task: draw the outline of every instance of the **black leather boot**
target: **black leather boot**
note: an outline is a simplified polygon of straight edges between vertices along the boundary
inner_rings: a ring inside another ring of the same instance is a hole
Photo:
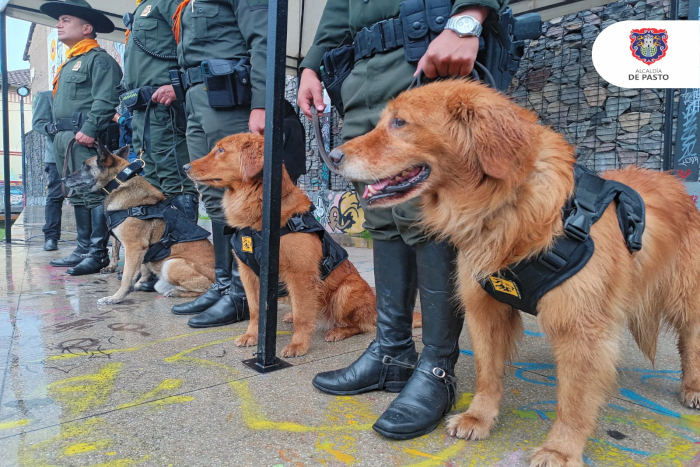
[[[199,200],[197,196],[193,194],[186,193],[178,195],[171,198],[171,204],[184,214],[187,218],[196,223],[198,221],[199,213]]]
[[[405,244],[402,240],[383,241],[375,240],[373,249],[375,282],[377,301],[377,331],[376,338],[359,358],[348,367],[338,370],[320,373],[313,379],[312,384],[321,391],[336,395],[351,395],[376,390],[385,390],[391,392],[400,392],[411,376],[418,356],[412,339],[412,321],[416,298],[416,268],[414,248]]]
[[[215,275],[216,279],[208,291],[194,300],[174,306],[171,311],[175,314],[182,315],[198,314],[208,309],[219,301],[227,292],[231,284],[231,265],[233,261],[233,255],[230,241],[232,235],[225,235],[224,232],[225,225],[217,222],[212,222],[212,236],[215,253]]]
[[[454,285],[456,251],[449,243],[427,242],[416,247],[416,256],[418,275],[418,281],[423,319],[422,339],[425,346],[414,372],[406,386],[373,426],[374,431],[392,439],[411,439],[428,433],[435,429],[445,414],[449,413],[455,402],[457,381],[454,370],[459,354],[459,337],[463,327],[464,316],[458,303]]]
[[[78,245],[75,249],[69,256],[59,259],[50,261],[50,266],[61,267],[72,267],[76,266],[82,262],[84,258],[83,256],[89,252],[91,234],[92,230],[91,217],[91,211],[85,206],[77,206],[73,205],[74,211],[77,234],[77,241]]]
[[[234,260],[230,243],[231,235],[227,235],[226,238],[228,246],[228,250],[231,256],[231,280],[229,288],[215,304],[197,316],[190,319],[187,324],[191,327],[196,328],[204,328],[222,326],[249,319],[250,318],[248,304],[238,268],[238,263]]]
[[[77,276],[98,273],[109,264],[109,256],[107,248],[107,244],[109,239],[109,232],[104,211],[104,207],[101,203],[99,206],[91,209],[91,220],[92,228],[89,251],[81,263],[65,271],[70,275]]]
[[[52,238],[45,240],[45,244],[43,249],[46,251],[54,251],[58,249],[57,244],[57,240],[53,238]]]

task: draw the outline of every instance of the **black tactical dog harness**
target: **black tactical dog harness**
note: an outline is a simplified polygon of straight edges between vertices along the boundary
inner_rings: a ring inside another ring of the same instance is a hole
[[[300,233],[317,234],[322,243],[323,256],[319,264],[321,280],[325,280],[334,270],[348,258],[348,252],[334,241],[312,214],[313,206],[311,210],[306,213],[294,215],[280,231],[280,236],[296,232]],[[238,259],[247,265],[259,276],[260,272],[260,264],[262,257],[262,238],[261,231],[248,228],[234,229],[231,244]]]
[[[630,254],[641,250],[645,219],[645,207],[643,199],[636,191],[621,183],[603,179],[590,170],[582,166],[575,165],[575,180],[576,186],[574,196],[568,200],[562,212],[564,223],[565,235],[557,238],[551,249],[532,259],[511,265],[481,282],[482,286],[487,293],[497,300],[532,315],[537,315],[537,304],[543,295],[576,274],[587,264],[594,251],[594,243],[590,235],[590,228],[603,214],[611,202],[615,201],[617,205],[618,221]]]
[[[157,243],[150,245],[142,263],[157,261],[167,258],[171,252],[171,247],[175,244],[207,239],[210,233],[185,216],[182,212],[172,205],[170,198],[153,205],[137,206],[122,210],[112,211],[105,211],[109,230],[112,231],[129,217],[133,217],[144,220],[158,218],[163,220],[166,225],[161,238]]]

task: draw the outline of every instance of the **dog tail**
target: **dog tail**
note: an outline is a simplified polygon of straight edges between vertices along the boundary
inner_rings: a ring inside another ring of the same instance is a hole
[[[159,279],[157,283],[156,283],[154,287],[157,292],[163,294],[175,288],[175,286],[170,283],[163,278],[164,277],[159,277]]]

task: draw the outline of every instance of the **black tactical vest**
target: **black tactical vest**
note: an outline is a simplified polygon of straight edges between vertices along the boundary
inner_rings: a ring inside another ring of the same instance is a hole
[[[280,236],[296,232],[318,235],[322,243],[323,256],[319,264],[321,280],[325,280],[330,274],[334,270],[348,258],[348,254],[346,250],[336,243],[314,216],[312,210],[302,214],[295,214],[280,231]],[[262,259],[262,237],[260,231],[249,228],[234,229],[231,244],[238,259],[244,263],[260,277],[260,263]]]
[[[594,243],[589,234],[592,224],[599,220],[611,202],[616,201],[619,225],[630,254],[641,250],[645,218],[645,207],[643,199],[636,191],[621,183],[603,179],[590,170],[577,164],[574,169],[576,186],[574,196],[568,200],[562,212],[565,225],[565,235],[557,238],[551,249],[532,259],[511,265],[482,281],[481,285],[487,293],[497,300],[532,315],[538,315],[537,304],[543,295],[579,272],[588,262],[594,251]]]

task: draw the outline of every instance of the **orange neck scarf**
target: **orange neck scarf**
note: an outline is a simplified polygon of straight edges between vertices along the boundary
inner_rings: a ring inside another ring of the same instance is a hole
[[[66,53],[66,61],[59,66],[57,70],[54,78],[52,83],[53,87],[53,96],[55,97],[57,90],[58,83],[61,69],[65,64],[69,60],[73,57],[81,55],[95,48],[98,48],[99,46],[98,42],[94,39],[83,39],[70,49]]]
[[[173,16],[173,25],[172,30],[177,44],[179,45],[181,28],[180,30],[181,22],[182,10],[189,4],[191,0],[183,0],[179,5],[176,10],[175,14]]]

